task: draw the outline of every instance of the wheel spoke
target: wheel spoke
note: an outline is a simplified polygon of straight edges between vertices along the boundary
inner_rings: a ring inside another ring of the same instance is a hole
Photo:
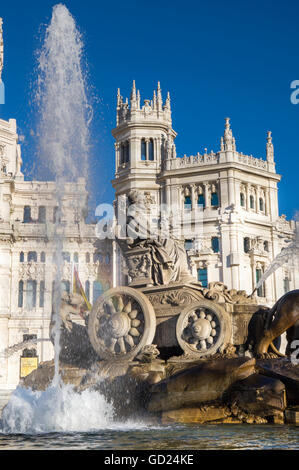
[[[139,313],[137,309],[132,310],[129,314],[129,316],[131,319],[135,319],[137,317],[138,313]]]
[[[124,338],[128,345],[132,348],[135,346],[134,342],[132,337],[129,334],[124,337]]]
[[[130,300],[129,300],[126,306],[127,307],[124,307],[123,311],[128,314],[130,313],[132,309],[132,305]]]
[[[105,304],[107,313],[111,315],[115,314],[116,312],[115,306],[114,305],[112,301],[112,299],[108,299]]]
[[[117,341],[117,339],[115,338],[111,338],[110,341],[110,345],[108,349],[112,352],[114,353],[115,345]]]
[[[123,337],[119,338],[118,339],[118,343],[120,347],[121,353],[126,353],[126,350]]]
[[[136,336],[140,336],[140,334],[138,330],[136,328],[132,327],[129,332],[130,334],[130,335],[138,337]]]
[[[117,312],[122,312],[124,308],[124,306],[123,299],[121,295],[118,295],[113,298],[117,299],[115,301],[115,307]]]

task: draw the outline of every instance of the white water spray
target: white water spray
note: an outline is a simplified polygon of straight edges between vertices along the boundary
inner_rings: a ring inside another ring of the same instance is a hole
[[[88,168],[90,108],[88,104],[86,94],[86,84],[82,67],[82,59],[83,45],[81,37],[73,17],[63,4],[54,5],[51,21],[46,30],[44,43],[38,57],[38,79],[36,97],[40,118],[38,129],[40,154],[40,160],[44,168],[53,175],[56,185],[57,212],[54,233],[54,240],[56,255],[56,266],[55,287],[53,295],[54,332],[55,368],[53,383],[57,384],[59,380],[60,324],[61,282],[63,261],[62,256],[64,236],[64,227],[60,222],[63,215],[63,202],[68,191],[72,191],[68,198],[68,209],[79,215],[82,210],[82,195],[69,183],[76,183],[80,177],[87,178]]]
[[[73,386],[60,384],[60,386],[50,387],[44,391],[34,391],[20,387],[15,390],[10,399],[2,414],[2,426],[0,426],[0,432],[22,434],[31,434],[57,432],[90,432],[103,429],[113,425],[113,409],[111,405],[107,403],[103,396],[96,391],[86,390],[80,393],[76,393]]]
[[[299,217],[297,214],[295,218],[296,222],[296,227],[294,240],[287,245],[274,259],[270,265],[263,274],[256,286],[252,294],[259,289],[268,277],[273,274],[276,270],[282,266],[287,264],[289,268],[295,268],[299,266]]]

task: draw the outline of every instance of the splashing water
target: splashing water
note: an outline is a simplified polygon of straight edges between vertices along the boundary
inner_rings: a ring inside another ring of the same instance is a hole
[[[46,30],[44,43],[38,56],[38,76],[36,98],[40,118],[38,128],[40,154],[39,159],[43,168],[53,175],[56,189],[55,193],[57,210],[54,230],[55,260],[56,269],[55,282],[55,288],[53,294],[53,323],[55,375],[52,383],[57,384],[59,380],[60,324],[61,285],[63,261],[62,256],[64,236],[64,227],[60,222],[63,211],[63,201],[68,194],[68,210],[72,210],[74,214],[82,214],[82,195],[72,183],[78,182],[81,177],[86,178],[88,171],[89,129],[91,109],[87,101],[86,90],[87,88],[82,66],[83,43],[73,17],[64,5],[58,4],[53,7],[51,22]]]
[[[96,391],[86,390],[79,393],[75,391],[73,386],[61,384],[57,386],[52,386],[44,391],[35,391],[19,386],[12,395],[9,402],[2,412],[2,426],[0,426],[0,431],[7,434],[12,433],[31,434],[57,432],[85,432],[103,429],[113,425],[113,406],[106,402],[103,396]]]
[[[293,241],[288,244],[275,258],[263,274],[256,286],[252,294],[259,289],[268,277],[274,273],[277,269],[286,264],[288,264],[288,268],[295,268],[299,267],[299,219],[298,214],[295,218],[296,222],[295,236]]]

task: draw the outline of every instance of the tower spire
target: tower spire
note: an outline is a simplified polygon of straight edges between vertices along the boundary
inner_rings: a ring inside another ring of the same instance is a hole
[[[158,81],[157,90],[157,104],[158,110],[162,110],[162,96],[160,84],[160,81]]]
[[[130,102],[131,100],[131,110],[135,110],[137,108],[137,104],[136,87],[135,80],[133,80],[133,83],[132,88]]]
[[[164,108],[170,111],[171,111],[170,96],[169,90],[167,93],[167,97],[166,99]]]
[[[120,88],[118,88],[117,91],[117,107],[119,107],[121,103],[122,99],[121,101]]]

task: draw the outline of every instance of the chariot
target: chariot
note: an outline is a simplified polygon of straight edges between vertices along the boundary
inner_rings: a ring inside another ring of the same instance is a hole
[[[205,288],[182,269],[176,279],[166,283],[162,276],[160,285],[156,275],[156,267],[153,262],[152,246],[135,247],[125,252],[127,271],[131,282],[126,286],[114,287],[102,294],[95,303],[89,315],[88,328],[89,338],[93,348],[102,360],[132,360],[147,346],[153,344],[159,349],[161,357],[166,359],[180,357],[192,360],[222,352],[231,345],[241,346],[245,343],[248,332],[248,324],[257,307],[255,300],[248,297],[244,291],[228,290],[224,283],[214,282]]]

